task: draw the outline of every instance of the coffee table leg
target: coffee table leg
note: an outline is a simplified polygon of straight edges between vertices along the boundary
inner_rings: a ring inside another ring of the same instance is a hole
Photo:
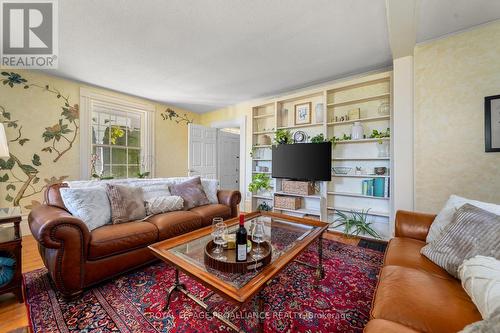
[[[258,316],[259,322],[259,332],[264,332],[264,326],[265,312],[264,308],[265,304],[265,301],[262,289],[257,295]]]
[[[179,271],[176,267],[175,272],[175,281],[173,286],[169,288],[167,296],[167,299],[166,304],[163,310],[164,311],[166,311],[168,309],[170,302],[171,296],[174,291],[180,291],[183,289],[185,289],[185,285],[180,283],[179,276]]]
[[[318,239],[318,262],[317,273],[316,273],[319,280],[323,279],[324,278],[323,259],[323,234],[321,234]]]

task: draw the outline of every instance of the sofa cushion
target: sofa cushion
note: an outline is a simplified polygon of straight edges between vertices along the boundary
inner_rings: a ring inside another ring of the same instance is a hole
[[[398,266],[385,266],[381,269],[379,284],[377,288],[371,314],[372,318],[389,320],[422,332],[438,332],[443,333],[459,331],[469,324],[476,321],[481,320],[481,316],[474,304],[461,286],[460,281],[453,279],[443,278],[434,274],[430,274],[416,269]]]
[[[103,186],[94,186],[96,187],[80,188],[60,188],[61,196],[65,206],[72,215],[81,219],[87,226],[90,231],[109,223],[111,219],[111,210],[108,197]]]
[[[172,195],[174,195],[182,197],[184,201],[184,209],[188,210],[195,207],[211,204],[210,203],[202,186],[200,176],[186,181],[170,185],[169,189]]]
[[[467,203],[458,209],[454,216],[453,222],[446,227],[437,239],[423,247],[421,253],[437,264],[445,269],[450,274],[458,278],[458,268],[465,259],[469,259],[477,255],[489,256],[500,259],[500,216]]]
[[[191,209],[190,212],[196,213],[197,215],[201,216],[203,225],[207,226],[212,224],[212,219],[215,217],[221,217],[225,219],[231,216],[231,210],[228,206],[220,204],[212,204],[210,205],[202,206]]]
[[[156,215],[149,217],[144,221],[153,225],[158,229],[159,235],[159,240],[162,240],[177,236],[188,232],[193,231],[202,227],[202,220],[200,216],[194,213],[187,211],[176,211]]]
[[[431,261],[420,253],[421,248],[425,246],[425,242],[409,238],[395,237],[389,242],[385,256],[384,265],[391,265],[412,268],[430,273],[439,275],[439,276],[452,279],[453,277],[449,275],[446,271]]]
[[[451,195],[445,205],[436,217],[430,228],[429,232],[426,239],[427,243],[429,243],[437,239],[442,233],[446,227],[448,225],[452,222],[455,212],[462,206],[467,203],[485,210],[500,216],[500,205],[478,201],[469,199],[454,195]]]
[[[105,186],[111,207],[111,216],[113,224],[123,223],[144,218],[146,215],[143,192],[142,188],[138,187],[132,187],[123,185],[111,184],[106,184]]]
[[[363,332],[366,333],[420,333],[412,329],[402,325],[391,321],[380,319],[374,319],[370,321],[365,327]]]
[[[154,225],[140,221],[133,221],[133,222],[111,225],[107,225],[96,229],[91,232],[91,236],[89,248],[89,259],[93,260],[129,251],[133,249],[146,246],[155,242],[158,240],[158,230]]]

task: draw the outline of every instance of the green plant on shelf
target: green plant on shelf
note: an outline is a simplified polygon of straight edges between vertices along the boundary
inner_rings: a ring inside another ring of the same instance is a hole
[[[369,235],[376,238],[381,238],[379,234],[372,228],[372,222],[368,222],[368,217],[369,209],[360,211],[352,210],[347,213],[336,211],[335,213],[338,217],[334,221],[334,227],[343,227],[345,233],[349,236],[356,236]]]
[[[344,133],[342,137],[337,137],[333,136],[331,140],[332,140],[332,142],[346,141],[351,140],[351,135],[348,135]]]
[[[274,140],[275,144],[292,144],[293,142],[292,135],[290,131],[291,130],[279,129],[275,132]]]
[[[261,173],[257,173],[252,176],[252,182],[249,184],[248,189],[251,192],[255,194],[256,193],[261,190],[267,190],[271,189],[271,179],[268,175]]]
[[[334,143],[334,137],[333,137],[330,139],[325,138],[323,134],[324,133],[321,133],[317,135],[312,137],[310,141],[312,143],[321,143],[330,142]]]
[[[382,139],[391,137],[390,136],[390,128],[388,128],[384,131],[379,131],[375,129],[373,130],[370,136],[370,138],[375,138],[380,140],[376,141],[381,144],[383,141]]]

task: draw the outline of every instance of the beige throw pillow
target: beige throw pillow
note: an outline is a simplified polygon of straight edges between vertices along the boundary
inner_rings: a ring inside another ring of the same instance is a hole
[[[146,201],[146,211],[147,215],[153,215],[162,213],[166,212],[182,210],[183,208],[183,199],[179,196],[160,196]]]
[[[113,224],[116,224],[141,219],[145,217],[146,213],[143,196],[143,188],[120,185],[106,184],[106,190],[111,206],[111,219]]]
[[[200,177],[195,178],[191,179],[184,182],[170,185],[169,188],[172,195],[176,195],[181,197],[184,201],[184,210],[188,210],[196,207],[211,204],[205,192],[201,183]]]
[[[421,249],[421,253],[442,268],[458,279],[458,268],[464,260],[469,259],[477,255],[489,256],[500,260],[500,216],[494,214],[469,204],[465,204],[457,210],[451,223],[447,226],[436,240],[428,244]]]

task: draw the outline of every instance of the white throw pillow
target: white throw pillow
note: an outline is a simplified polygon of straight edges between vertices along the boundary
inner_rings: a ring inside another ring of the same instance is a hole
[[[214,179],[201,179],[202,186],[208,199],[211,205],[212,204],[217,204],[219,203],[217,195],[218,187],[218,180]]]
[[[184,201],[183,201],[182,197],[178,196],[162,196],[154,198],[146,201],[146,215],[153,215],[171,211],[175,211],[182,210]]]
[[[111,219],[111,209],[109,200],[104,187],[100,186],[94,186],[96,187],[76,188],[61,188],[60,191],[63,202],[71,214],[81,219],[86,224],[90,231],[104,225],[109,223]]]
[[[484,319],[489,319],[495,311],[500,311],[500,261],[492,257],[476,256],[470,259],[465,260],[459,268],[458,273],[463,287],[478,309]]]
[[[451,195],[443,208],[436,217],[433,223],[431,224],[429,232],[426,238],[426,242],[429,243],[437,239],[438,237],[449,223],[450,224],[457,209],[467,203],[495,214],[500,216],[500,205],[473,200],[454,195]]]

